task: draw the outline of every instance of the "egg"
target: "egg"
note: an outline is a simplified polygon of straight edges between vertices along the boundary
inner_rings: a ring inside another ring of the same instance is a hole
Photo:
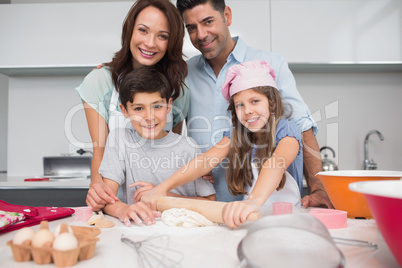
[[[32,245],[35,247],[42,247],[45,243],[49,242],[53,242],[54,238],[54,236],[49,230],[45,229],[42,229],[37,232],[36,232],[32,238]]]
[[[21,245],[25,240],[31,240],[33,236],[35,233],[33,229],[29,227],[25,227],[17,231],[13,239],[13,244],[17,245]]]
[[[64,251],[73,249],[78,247],[78,241],[74,235],[70,233],[61,233],[61,234],[57,236],[53,244],[53,248],[57,250]]]
[[[60,232],[62,224],[61,224],[57,226],[55,231],[54,233],[55,237],[56,237],[60,235]],[[72,228],[70,226],[66,226],[68,227],[68,232],[72,234],[74,234]]]

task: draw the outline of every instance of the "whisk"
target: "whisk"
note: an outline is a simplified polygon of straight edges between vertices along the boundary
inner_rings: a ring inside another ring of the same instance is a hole
[[[138,241],[134,241],[127,237],[122,234],[121,241],[125,243],[134,249],[137,254],[137,260],[139,267],[151,267],[149,268],[164,267],[162,268],[169,267],[175,268],[182,267],[181,263],[184,257],[183,253],[169,248],[170,241],[169,236],[165,235],[153,235],[148,238],[144,240]]]

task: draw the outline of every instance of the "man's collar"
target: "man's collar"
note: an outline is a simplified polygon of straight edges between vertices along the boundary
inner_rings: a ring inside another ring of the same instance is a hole
[[[243,40],[239,37],[237,36],[232,38],[236,41],[236,45],[234,49],[231,54],[228,56],[233,55],[234,59],[239,62],[244,62],[247,49],[247,47]]]
[[[231,53],[229,54],[228,58],[232,56],[231,55],[239,62],[243,62],[245,58],[247,47],[247,46],[241,38],[237,36],[231,38],[236,42],[236,43],[235,47]],[[201,54],[198,60],[198,63],[203,65],[204,67],[207,63],[207,62],[204,56]]]

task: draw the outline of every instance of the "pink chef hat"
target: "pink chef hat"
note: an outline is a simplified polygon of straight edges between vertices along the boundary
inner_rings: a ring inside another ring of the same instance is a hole
[[[222,86],[222,93],[225,99],[229,102],[231,97],[235,94],[243,90],[249,89],[254,87],[263,86],[269,86],[277,88],[275,81],[275,74],[273,69],[267,62],[263,61],[249,61],[241,64],[235,65],[229,68],[227,72],[225,81]]]

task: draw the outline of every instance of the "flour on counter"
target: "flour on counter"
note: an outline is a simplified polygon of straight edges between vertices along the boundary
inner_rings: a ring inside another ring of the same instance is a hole
[[[197,212],[182,208],[173,208],[168,210],[163,211],[161,216],[162,220],[166,225],[174,227],[194,227],[211,226],[218,225]]]

